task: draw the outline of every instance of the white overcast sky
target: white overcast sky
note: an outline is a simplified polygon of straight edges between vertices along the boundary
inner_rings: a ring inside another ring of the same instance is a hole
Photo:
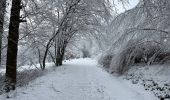
[[[126,10],[130,9],[134,7],[138,4],[139,0],[129,0],[129,4],[126,4],[125,6]],[[117,2],[120,0],[114,0],[115,5],[116,3],[116,8],[118,9],[118,13],[121,13],[125,11],[125,10],[123,6],[120,2]]]

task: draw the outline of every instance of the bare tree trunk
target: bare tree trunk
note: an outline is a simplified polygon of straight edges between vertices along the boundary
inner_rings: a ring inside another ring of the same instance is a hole
[[[164,98],[160,98],[160,100],[164,100]]]
[[[62,64],[63,59],[65,51],[65,47],[58,47],[57,50],[56,65],[57,66],[61,66]]]
[[[8,41],[7,54],[6,71],[6,78],[5,83],[6,81],[6,87],[5,85],[6,92],[9,92],[11,90],[15,90],[16,80],[16,76],[17,70],[16,72],[17,62],[17,56],[18,46],[19,32],[20,14],[21,4],[21,0],[13,0],[12,3],[11,14],[9,28]]]
[[[40,49],[37,47],[38,52],[38,56],[39,60],[40,68],[44,68],[43,67],[41,63],[41,56]]]
[[[42,68],[40,69],[44,70],[46,65],[45,64],[48,52],[51,46],[51,43],[56,37],[60,31],[60,29],[58,29],[56,33],[55,33],[53,37],[51,37],[51,38],[48,42],[46,46],[45,54],[44,54]],[[62,22],[60,26],[61,26],[63,22]]]
[[[54,47],[55,51],[55,59],[57,56],[57,42],[55,38],[55,43]],[[56,65],[56,60],[55,63]]]
[[[0,66],[1,64],[1,56],[2,42],[3,28],[4,20],[5,11],[6,5],[6,0],[0,0],[0,10],[1,8],[0,13]]]
[[[63,41],[63,39],[59,39],[58,42],[57,52],[56,61],[56,66],[61,66],[62,64],[63,59],[64,57],[66,47],[68,42],[65,40]],[[62,40],[63,42],[61,42]]]
[[[41,69],[44,70],[46,65],[45,64],[47,56],[49,49],[51,46],[51,44],[50,46],[52,39],[53,41],[53,37],[48,41],[45,52],[43,59],[43,63]]]

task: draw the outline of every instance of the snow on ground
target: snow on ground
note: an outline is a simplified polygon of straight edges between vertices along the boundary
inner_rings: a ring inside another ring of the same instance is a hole
[[[21,72],[25,70],[39,69],[41,69],[39,64],[34,64],[36,65],[29,65],[21,66],[17,68],[17,71]],[[0,74],[4,75],[6,70],[6,68],[0,68]],[[55,65],[52,63],[46,63],[46,65],[48,68],[49,69]]]
[[[55,69],[44,76],[41,77],[37,79],[31,83],[26,87],[22,87],[17,89],[17,90],[12,93],[10,93],[10,97],[12,97],[7,100],[158,100],[154,95],[144,90],[143,86],[133,85],[127,81],[123,80],[122,79],[122,78],[111,75],[106,72],[99,67],[98,66],[96,61],[91,59],[76,59],[78,60],[73,60],[65,62],[63,66],[55,68]],[[6,100],[6,94],[2,95],[0,95],[0,100]]]
[[[170,98],[170,68],[169,64],[165,64],[163,65],[157,65],[143,66],[145,65],[141,66],[142,65],[138,66],[135,66],[130,69],[125,75],[126,76],[125,79],[131,80],[133,84],[143,85],[145,88],[145,90],[150,91],[156,96],[161,97]]]

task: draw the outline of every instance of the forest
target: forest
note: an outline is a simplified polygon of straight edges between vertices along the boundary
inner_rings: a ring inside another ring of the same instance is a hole
[[[4,100],[8,99],[15,100],[37,100],[42,98],[42,100],[126,100],[170,100],[170,15],[170,0],[0,0],[0,83],[0,100]],[[43,88],[38,84],[43,84]],[[42,96],[43,92],[46,97]]]

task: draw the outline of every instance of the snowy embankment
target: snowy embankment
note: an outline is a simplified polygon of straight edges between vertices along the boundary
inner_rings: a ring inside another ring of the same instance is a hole
[[[17,71],[17,85],[15,86],[19,87],[26,86],[29,82],[34,80],[39,77],[45,75],[47,71],[52,69],[54,66],[54,64],[52,63],[46,63],[47,67],[46,70],[42,71],[39,64],[33,65],[28,65],[22,66],[17,69],[18,73]],[[0,93],[1,95],[4,91],[3,90],[4,86],[5,82],[4,84],[5,77],[5,73],[6,69],[0,69]]]
[[[63,66],[56,68],[52,71],[30,83],[30,84],[25,87],[21,87],[11,93],[10,94],[10,98],[7,100],[158,100],[154,95],[144,90],[143,86],[134,85],[127,81],[122,79],[122,77],[118,77],[111,75],[103,70],[98,66],[96,61],[91,59],[78,59],[76,60],[66,61]],[[2,95],[0,95],[0,100],[5,100],[6,98],[6,94]]]
[[[138,84],[144,86],[145,90],[150,91],[156,96],[160,98],[162,97],[163,98],[169,98],[168,100],[170,99],[170,77],[169,79],[170,75],[170,68],[169,64],[165,64],[163,65],[158,65],[142,66],[135,66],[131,67],[131,69],[126,72],[125,75],[125,79],[130,80],[134,84]]]

